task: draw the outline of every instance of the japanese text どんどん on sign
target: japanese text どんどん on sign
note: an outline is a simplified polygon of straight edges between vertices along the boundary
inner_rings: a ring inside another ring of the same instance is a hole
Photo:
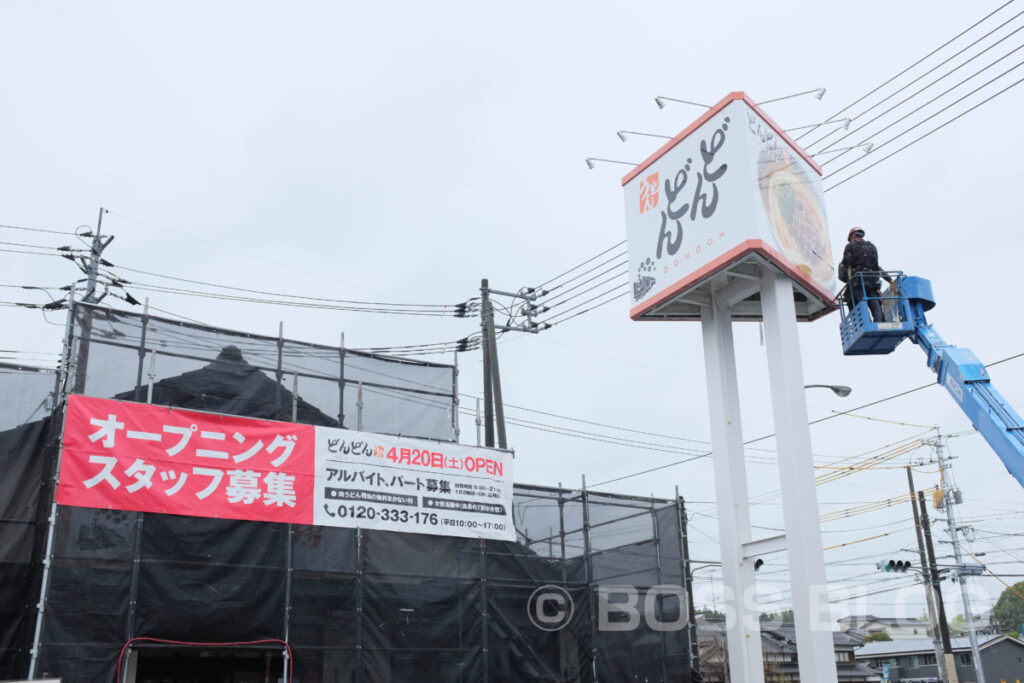
[[[57,500],[59,504],[230,519],[367,528],[458,536],[509,539],[514,537],[511,515],[512,480],[511,453],[330,428],[236,417],[72,395],[68,401]]]
[[[623,179],[631,290],[630,316],[635,319],[700,319],[699,307],[680,308],[671,306],[751,253],[759,255],[798,284],[809,302],[797,312],[801,319],[812,319],[833,310],[835,275],[819,166],[743,92],[730,93]]]

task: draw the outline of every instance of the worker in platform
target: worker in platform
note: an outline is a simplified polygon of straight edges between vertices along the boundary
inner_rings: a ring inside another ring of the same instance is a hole
[[[868,298],[868,307],[873,321],[877,323],[885,321],[880,299],[880,277],[891,283],[893,279],[879,267],[877,250],[873,243],[864,239],[865,231],[859,227],[853,227],[848,234],[848,243],[845,248],[842,260],[839,265],[838,278],[847,283],[851,307],[856,305],[866,294]]]

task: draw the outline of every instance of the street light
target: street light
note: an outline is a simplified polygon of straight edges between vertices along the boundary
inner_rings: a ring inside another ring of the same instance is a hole
[[[721,569],[721,562],[716,562],[714,563],[708,563],[696,568],[691,567],[689,572],[690,588],[692,594],[692,585],[695,574],[699,571],[706,569]],[[709,578],[711,585],[712,609],[717,613],[717,598],[714,589],[713,579]],[[690,561],[691,565],[694,561]]]
[[[710,108],[710,105],[703,104],[681,99],[663,96],[655,96],[655,102],[659,109],[664,109],[666,101],[676,102],[686,104],[697,106],[705,108]]]
[[[826,88],[822,87],[816,89],[785,96],[763,101],[757,103],[759,106],[765,104],[809,94],[814,94],[816,99],[821,100],[826,92]]]
[[[811,384],[809,385],[805,385],[804,388],[826,388],[831,390],[839,397],[848,397],[852,391],[851,387],[843,385],[833,385]]]
[[[721,562],[717,561],[710,561],[690,560],[689,563],[692,564],[698,563],[702,565],[702,566],[690,569],[691,574],[697,571],[705,569],[713,569],[721,567]]]
[[[629,134],[668,139],[672,139],[672,136],[658,134],[654,134],[634,131],[622,130],[616,132],[621,141],[625,142]]]
[[[633,166],[637,166],[637,163],[631,162],[607,159],[599,158],[589,157],[585,160],[589,170],[595,168],[594,162],[601,162],[623,164]]]

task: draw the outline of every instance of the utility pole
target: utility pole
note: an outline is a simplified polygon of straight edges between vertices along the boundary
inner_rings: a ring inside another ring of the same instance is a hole
[[[81,301],[86,304],[93,304],[98,303],[105,297],[105,293],[97,295],[98,271],[102,261],[102,253],[112,240],[113,235],[104,239],[101,235],[102,218],[107,211],[100,206],[96,229],[92,236],[89,258],[84,268],[87,278],[86,292]],[[79,338],[79,349],[73,388],[73,392],[80,393],[84,390],[87,372],[89,349],[89,340],[91,336],[93,318],[91,309],[84,307]]]
[[[482,279],[480,288],[481,294],[481,344],[483,363],[484,423],[485,447],[494,447],[494,406],[492,376],[492,365],[490,335],[493,330],[492,310],[489,297],[489,283],[487,279]]]
[[[688,656],[691,679],[694,672],[700,672],[700,655],[696,624],[696,615],[693,597],[693,571],[689,552],[688,533],[688,520],[685,505],[685,501],[679,494],[678,484],[675,488],[675,497],[679,521],[682,577],[687,595],[688,623],[688,641],[689,649]]]
[[[963,562],[959,541],[959,531],[956,524],[953,506],[958,500],[959,491],[954,489],[950,476],[947,476],[947,470],[951,469],[950,458],[946,457],[942,438],[940,434],[936,438],[928,441],[934,447],[940,468],[943,498],[947,521],[948,532],[952,541],[956,566],[953,578],[959,583],[964,612],[972,654],[973,665],[975,670],[977,683],[986,683],[976,634],[974,629],[973,620],[968,593],[966,587],[967,566]]]
[[[942,643],[939,636],[935,591],[927,575],[923,572],[929,572],[930,566],[928,562],[922,531],[921,518],[918,509],[911,467],[907,465],[906,469],[910,496],[910,501],[912,506],[922,574],[922,580],[925,587],[929,617],[932,627],[931,631],[933,645],[936,657],[940,680],[948,683],[949,679],[946,669],[946,662],[943,654]]]
[[[958,675],[956,669],[940,585],[939,573],[937,569],[930,525],[923,491],[917,491],[917,497],[922,529],[928,556],[928,565],[930,582],[936,599],[938,625],[940,630],[943,647],[943,654],[949,683],[959,683]]]
[[[499,448],[507,449],[507,444],[496,340],[496,330],[525,332],[535,334],[552,326],[548,323],[537,323],[534,317],[551,309],[546,306],[540,306],[536,304],[537,299],[546,295],[549,291],[526,286],[516,293],[490,289],[488,279],[481,279],[481,328],[483,359],[485,413],[485,445],[492,448],[495,444],[494,439],[495,423],[497,430],[497,444]],[[510,314],[510,320],[517,315],[525,316],[526,320],[518,325],[495,325],[494,312],[491,295],[498,295],[512,298],[511,307],[519,306],[518,313]]]
[[[507,448],[507,442],[505,426],[503,401],[501,387],[494,321],[493,305],[488,299],[486,323],[488,335],[486,341],[489,350],[491,381],[491,391],[494,404],[495,419],[497,435],[498,447],[503,449]]]
[[[56,501],[56,492],[60,469],[60,458],[58,453],[54,467],[52,488],[49,494],[50,515],[47,524],[46,548],[44,552],[43,569],[36,612],[35,627],[29,661],[28,678],[35,679],[41,646],[43,627],[49,592],[55,530],[58,524],[60,509]],[[71,360],[75,354],[72,336],[74,328],[75,304],[75,288],[72,284],[69,299],[70,303],[65,334],[67,366],[62,371],[66,373],[74,373],[73,377],[65,376],[67,380],[61,384],[71,392],[81,393],[85,383],[88,357],[88,341],[91,337],[92,321],[92,311],[86,307],[82,320],[76,361]],[[98,270],[102,260],[100,255],[112,240],[112,236],[104,240],[101,236],[102,217],[106,211],[100,206],[96,229],[92,237],[89,259],[82,267],[87,276],[87,290],[81,302],[89,304],[98,303],[104,295],[97,296]],[[66,399],[67,394],[60,393],[57,400]],[[65,406],[60,404],[59,408],[63,413]]]
[[[102,299],[103,295],[97,297],[96,292],[98,273],[102,253],[112,240],[113,236],[109,237],[104,240],[101,236],[102,217],[107,211],[101,207],[99,211],[96,230],[92,237],[89,261],[86,268],[87,282],[87,289],[82,301],[86,303],[97,303]]]

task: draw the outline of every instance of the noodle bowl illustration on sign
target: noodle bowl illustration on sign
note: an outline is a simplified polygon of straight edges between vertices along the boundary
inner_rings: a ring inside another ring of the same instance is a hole
[[[759,159],[759,179],[760,191],[765,210],[783,252],[798,269],[818,283],[827,284],[833,279],[832,254],[823,204],[806,178],[804,172],[784,149],[779,159],[777,149],[764,148]]]

